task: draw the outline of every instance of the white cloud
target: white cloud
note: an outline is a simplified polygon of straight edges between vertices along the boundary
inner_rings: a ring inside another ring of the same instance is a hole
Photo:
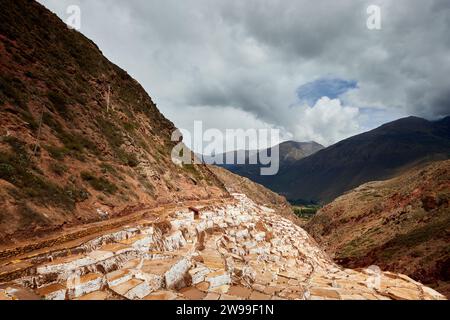
[[[415,115],[433,118],[450,113],[450,40],[448,36],[450,7],[449,0],[366,0],[362,1],[302,0],[196,0],[190,1],[168,0],[136,0],[130,1],[92,0],[39,0],[64,18],[67,5],[79,4],[82,11],[82,32],[95,41],[108,58],[126,70],[144,86],[164,114],[178,126],[189,127],[188,120],[203,120],[208,126],[223,129],[226,125],[237,124],[245,128],[267,126],[280,128],[298,140],[314,140],[329,144],[361,130],[366,130],[403,115]],[[358,88],[340,97],[340,106],[330,100],[327,107],[318,104],[313,108],[291,108],[298,103],[295,90],[303,84],[326,77],[358,81]],[[366,28],[366,9],[369,4],[381,5],[382,30],[372,32]],[[310,125],[299,128],[296,122],[306,119]],[[354,115],[356,108],[367,110],[360,116]],[[375,117],[370,117],[371,110],[383,110]],[[336,121],[331,122],[330,113]]]
[[[300,106],[295,108],[296,122],[292,129],[295,133],[295,137],[299,140],[313,140],[322,144],[327,145],[361,132],[361,128],[359,124],[359,109],[354,107],[347,106],[343,106],[338,98],[332,100],[327,97],[321,97],[313,107],[306,105]]]

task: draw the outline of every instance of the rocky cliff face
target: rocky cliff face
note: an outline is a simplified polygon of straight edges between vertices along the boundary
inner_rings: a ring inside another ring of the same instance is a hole
[[[450,253],[448,244],[450,239],[450,160],[434,163],[424,168],[410,171],[396,178],[386,181],[365,184],[340,197],[322,209],[306,226],[307,231],[340,263],[348,267],[363,267],[375,264],[385,269],[406,274],[433,287],[446,294],[450,295]]]
[[[72,248],[22,257],[21,264],[12,262],[1,268],[0,279],[10,281],[0,286],[0,299],[29,299],[33,298],[93,300],[116,299],[173,300],[177,299],[200,300],[259,300],[278,299],[301,300],[380,299],[444,299],[439,293],[418,283],[406,276],[370,269],[353,270],[341,268],[334,264],[305,231],[266,207],[257,205],[243,194],[234,194],[234,199],[220,205],[174,210],[163,216],[149,218],[111,233],[106,233]]]
[[[170,153],[175,142],[169,141],[175,126],[160,113],[152,100],[142,87],[124,71],[106,59],[96,45],[76,31],[68,29],[61,20],[34,1],[18,0],[0,0],[0,142],[0,243],[8,243],[35,235],[45,234],[62,228],[123,215],[139,208],[183,201],[227,196],[227,192],[213,174],[204,166],[177,166],[172,163]]]

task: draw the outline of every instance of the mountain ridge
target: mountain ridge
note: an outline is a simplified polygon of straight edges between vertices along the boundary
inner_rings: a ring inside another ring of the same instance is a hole
[[[364,267],[374,264],[383,269],[406,274],[437,289],[450,296],[450,276],[448,272],[450,263],[450,253],[447,248],[450,232],[449,206],[450,194],[450,160],[431,163],[421,168],[414,168],[392,179],[366,183],[346,193],[324,207],[306,224],[305,228],[337,262],[347,267]]]
[[[264,157],[273,155],[273,147],[258,151],[246,151],[245,164],[224,164],[220,166],[238,175],[248,178],[257,183],[270,188],[270,184],[267,182],[272,180],[274,176],[261,176],[261,168],[269,166],[267,165],[261,165],[258,156],[260,152]],[[277,145],[279,154],[278,166],[280,170],[298,160],[309,156],[323,149],[323,146],[313,141],[309,142],[286,141]],[[272,159],[272,161],[276,161],[276,159]],[[251,163],[258,163],[256,164],[249,164]],[[272,190],[276,192],[278,190]],[[235,153],[235,158],[236,156],[236,150]]]
[[[347,191],[363,183],[370,181],[390,178],[412,167],[436,160],[444,160],[450,158],[450,128],[448,117],[437,121],[430,121],[415,117],[409,117],[385,124],[375,129],[341,141],[293,164],[282,169],[279,174],[263,184],[267,187],[284,195],[291,200],[305,200],[309,202],[326,203]]]

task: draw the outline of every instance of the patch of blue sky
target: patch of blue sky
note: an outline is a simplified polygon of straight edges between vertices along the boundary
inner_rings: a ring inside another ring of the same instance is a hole
[[[301,103],[305,103],[313,107],[319,99],[323,97],[327,97],[331,99],[335,99],[350,90],[358,88],[358,82],[353,80],[348,80],[337,78],[321,78],[314,81],[301,85],[297,90],[297,96]]]

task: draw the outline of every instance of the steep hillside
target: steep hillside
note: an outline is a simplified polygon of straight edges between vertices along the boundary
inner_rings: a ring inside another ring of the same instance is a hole
[[[0,133],[0,243],[9,243],[22,238],[47,233],[61,228],[123,215],[140,208],[187,200],[228,196],[221,182],[204,166],[176,166],[171,162],[170,153],[174,143],[169,140],[175,126],[163,116],[143,88],[124,71],[106,59],[95,44],[76,31],[68,29],[62,21],[35,1],[17,0],[0,0]]]
[[[433,163],[422,169],[415,169],[391,180],[367,183],[340,197],[322,209],[306,226],[307,231],[340,263],[349,267],[360,267],[375,264],[387,270],[404,273],[419,281],[424,282],[450,296],[450,173],[450,160]]]
[[[287,197],[289,201],[327,203],[349,190],[369,181],[382,180],[390,178],[415,166],[435,160],[447,160],[450,156],[450,117],[437,121],[429,121],[414,117],[410,117],[391,122],[373,130],[347,139],[287,166],[282,167],[278,175],[271,177],[267,177],[267,182],[261,183],[273,190]]]

